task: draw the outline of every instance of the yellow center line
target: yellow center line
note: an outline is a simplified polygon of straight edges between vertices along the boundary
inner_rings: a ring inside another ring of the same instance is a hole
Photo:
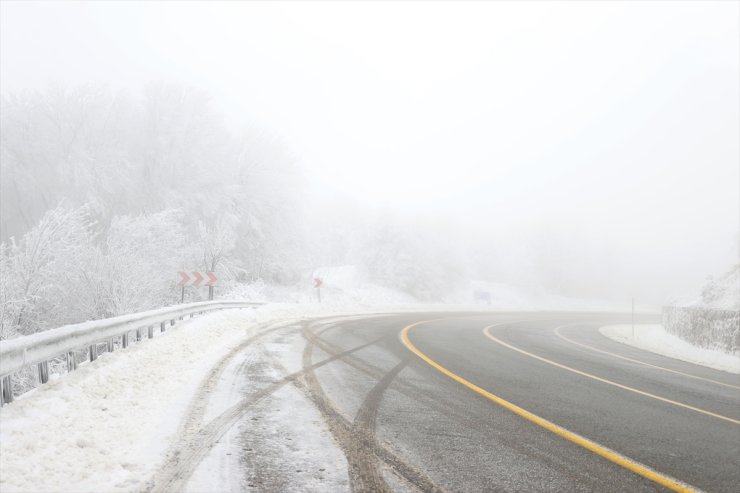
[[[653,368],[704,381],[731,388],[740,390],[740,386],[730,384],[699,376],[667,368],[624,356],[604,350],[574,340],[562,334],[559,330],[566,326],[554,328],[555,335],[564,340],[571,343],[591,350],[618,358],[647,366]]]
[[[698,492],[698,489],[631,459],[615,451],[557,425],[475,385],[462,377],[457,375],[439,364],[422,352],[410,341],[408,333],[414,327],[432,321],[428,320],[414,323],[403,328],[400,334],[402,340],[406,347],[424,361],[443,374],[482,396],[496,403],[510,411],[556,434],[632,472],[655,482],[673,491],[680,492]]]
[[[635,393],[677,406],[733,423],[740,425],[740,421],[732,418],[666,398],[637,389],[582,371],[548,359],[516,347],[499,339],[492,335],[489,331],[493,326],[489,326],[484,328],[483,332],[488,338],[501,345],[525,355],[549,364],[598,381]]]

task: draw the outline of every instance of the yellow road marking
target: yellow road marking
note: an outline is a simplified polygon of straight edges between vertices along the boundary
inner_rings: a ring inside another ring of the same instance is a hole
[[[403,342],[407,348],[428,364],[448,377],[516,414],[612,462],[630,471],[655,482],[673,491],[680,492],[698,492],[698,489],[631,459],[617,452],[555,424],[477,386],[440,365],[418,349],[410,340],[408,334],[411,328],[432,321],[428,320],[414,323],[403,328],[400,335]]]
[[[576,369],[548,359],[526,351],[500,340],[491,334],[488,330],[494,326],[489,326],[484,328],[483,332],[488,338],[501,345],[530,357],[586,377],[632,392],[687,409],[740,425],[740,421],[723,415],[718,414],[699,408],[665,398],[603,378]]]
[[[615,451],[557,425],[502,398],[495,395],[459,376],[437,363],[417,348],[410,340],[408,334],[411,328],[432,321],[428,320],[411,324],[403,328],[400,335],[403,342],[407,348],[428,364],[448,377],[516,414],[618,465],[630,471],[655,482],[673,491],[680,492],[699,492],[700,490],[681,481],[659,472],[645,465],[631,459]]]
[[[707,378],[698,376],[683,372],[663,367],[638,360],[600,349],[574,340],[563,335],[559,330],[565,327],[558,327],[554,329],[555,335],[562,339],[571,343],[594,351],[613,356],[614,357],[644,365],[653,368],[669,372],[704,381],[731,388],[740,390],[740,386],[733,385]]]

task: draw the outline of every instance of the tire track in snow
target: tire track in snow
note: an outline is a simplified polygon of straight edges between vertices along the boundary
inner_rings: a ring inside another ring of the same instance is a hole
[[[232,351],[210,372],[189,409],[192,414],[188,414],[177,434],[182,438],[168,450],[168,459],[145,491],[151,493],[183,491],[196,467],[216,444],[220,438],[254,406],[287,384],[295,382],[307,371],[311,371],[354,352],[373,345],[379,341],[374,340],[325,359],[299,371],[292,373],[239,401],[205,425],[201,424],[208,402],[208,394],[212,391],[230,360],[260,337],[289,326],[284,324],[253,336]]]
[[[398,374],[409,362],[409,358],[403,360],[389,371],[381,373],[379,380],[366,396],[353,422],[344,417],[337,407],[324,391],[314,371],[312,363],[313,348],[320,339],[320,335],[337,326],[330,326],[315,334],[304,327],[303,334],[307,341],[303,356],[303,365],[305,372],[301,380],[305,383],[305,389],[323,416],[330,430],[347,457],[349,467],[350,485],[353,491],[364,492],[388,492],[392,491],[382,476],[380,464],[385,464],[398,476],[417,489],[427,492],[443,491],[421,472],[411,466],[378,440],[375,431],[375,425],[378,409],[385,391]],[[329,351],[326,352],[343,361],[353,353]],[[386,339],[389,335],[385,335],[378,340]]]

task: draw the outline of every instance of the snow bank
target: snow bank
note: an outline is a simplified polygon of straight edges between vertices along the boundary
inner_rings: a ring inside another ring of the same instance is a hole
[[[616,341],[669,357],[731,373],[740,374],[740,354],[729,354],[721,351],[697,347],[665,331],[661,325],[642,325],[635,325],[635,336],[632,337],[632,325],[618,325],[606,326],[599,329],[602,334]]]
[[[232,284],[228,289],[226,297],[230,299],[247,300],[254,300],[289,303],[303,303],[308,304],[317,302],[317,295],[313,279],[318,278],[322,279],[321,294],[322,305],[335,307],[410,304],[420,303],[414,297],[397,289],[387,288],[371,282],[362,270],[352,265],[344,265],[318,268],[298,283],[290,286],[282,286],[267,284],[261,281],[248,284]]]
[[[92,363],[83,365],[75,372],[54,378],[47,384],[18,398],[15,402],[0,409],[0,489],[3,493],[48,491],[61,492],[108,492],[139,491],[159,465],[186,408],[202,379],[222,356],[270,320],[286,320],[336,312],[326,307],[299,305],[270,305],[255,310],[228,310],[181,322],[161,336],[113,353],[105,353]]]

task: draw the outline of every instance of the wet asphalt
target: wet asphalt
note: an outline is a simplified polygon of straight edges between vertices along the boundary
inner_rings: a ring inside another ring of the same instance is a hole
[[[439,365],[484,390],[658,472],[705,491],[740,492],[740,377],[653,354],[615,342],[598,333],[599,326],[629,322],[629,316],[605,314],[491,313],[415,314],[370,317],[310,327],[304,368],[333,356],[332,362],[313,369],[303,385],[316,404],[323,406],[328,424],[339,432],[348,459],[352,489],[356,491],[665,491],[664,487],[529,421],[450,378],[410,351],[400,338],[401,329],[414,322],[429,321],[409,329],[408,336],[413,345]],[[656,318],[642,315],[637,322],[654,323]],[[483,328],[490,326],[489,333],[507,346],[484,335]]]

